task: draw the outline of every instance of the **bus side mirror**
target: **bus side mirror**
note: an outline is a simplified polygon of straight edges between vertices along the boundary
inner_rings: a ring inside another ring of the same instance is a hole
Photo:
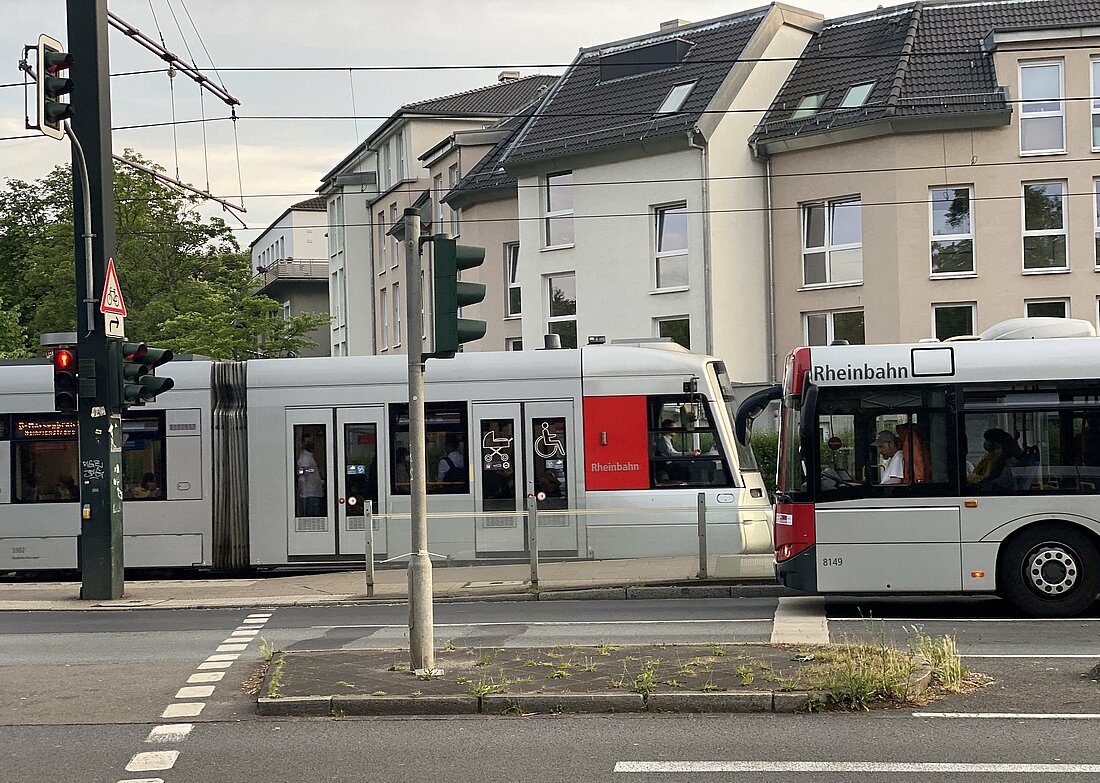
[[[783,385],[775,385],[749,395],[739,406],[734,420],[735,436],[740,443],[746,446],[750,445],[753,421],[774,401],[781,398],[783,393]]]

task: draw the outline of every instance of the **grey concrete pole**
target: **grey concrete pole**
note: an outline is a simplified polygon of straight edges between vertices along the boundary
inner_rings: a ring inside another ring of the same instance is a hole
[[[410,498],[411,502],[412,552],[408,568],[410,662],[412,670],[434,670],[434,629],[432,569],[428,546],[426,498],[424,378],[425,364],[422,349],[423,324],[421,266],[419,242],[420,228],[420,213],[412,208],[404,210],[404,230],[406,289],[406,312],[408,360],[409,423],[411,474]]]

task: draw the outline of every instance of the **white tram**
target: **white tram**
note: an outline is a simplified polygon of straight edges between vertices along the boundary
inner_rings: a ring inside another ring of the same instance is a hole
[[[541,492],[538,538],[542,556],[568,559],[687,555],[698,552],[697,495],[706,493],[709,554],[770,554],[772,507],[751,451],[731,436],[735,394],[721,362],[666,343],[588,346],[575,350],[467,354],[426,365],[426,410],[429,546],[432,553],[456,562],[490,562],[527,557],[527,498]],[[177,384],[156,403],[130,411],[124,417],[125,557],[126,567],[191,566],[230,571],[250,568],[363,561],[366,508],[373,509],[373,546],[376,560],[399,558],[410,550],[407,361],[403,355],[226,362],[176,361],[163,369]],[[0,571],[76,568],[79,510],[68,479],[78,475],[74,419],[50,412],[52,379],[48,364],[0,364],[0,473],[11,477],[0,485]]]

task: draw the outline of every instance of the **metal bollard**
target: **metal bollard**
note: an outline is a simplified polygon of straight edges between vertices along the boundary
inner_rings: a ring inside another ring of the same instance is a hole
[[[530,583],[532,587],[537,589],[539,585],[538,538],[538,495],[528,495],[528,542],[530,553]]]
[[[703,579],[708,579],[707,529],[706,520],[706,493],[700,492],[697,497],[698,519],[699,557],[699,567],[698,578]]]
[[[373,550],[373,501],[364,501],[365,545],[365,570],[366,592],[367,597],[373,597],[375,589],[375,574]]]

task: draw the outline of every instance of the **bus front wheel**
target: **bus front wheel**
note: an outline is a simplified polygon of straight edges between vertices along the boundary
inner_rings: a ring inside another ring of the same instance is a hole
[[[1084,611],[1092,605],[1100,591],[1100,556],[1094,543],[1085,533],[1064,524],[1050,524],[1025,530],[1008,544],[1002,563],[1004,595],[1022,611],[1032,616],[1074,616]]]

